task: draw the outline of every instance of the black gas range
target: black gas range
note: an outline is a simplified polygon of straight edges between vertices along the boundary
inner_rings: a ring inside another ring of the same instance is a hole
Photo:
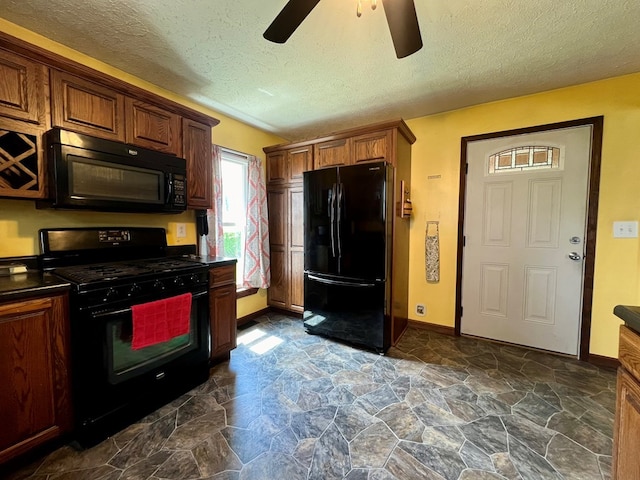
[[[166,242],[166,231],[161,228],[106,227],[91,228],[44,229],[40,231],[41,253],[40,260],[42,268],[69,281],[72,285],[69,302],[71,342],[71,356],[76,438],[82,446],[93,445],[138,418],[207,380],[210,342],[208,284],[208,266],[187,255],[170,255]],[[188,333],[138,349],[134,348],[134,307],[156,305],[186,295],[191,300]]]

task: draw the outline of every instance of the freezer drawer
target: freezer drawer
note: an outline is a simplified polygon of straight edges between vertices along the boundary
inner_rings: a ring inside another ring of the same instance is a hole
[[[319,334],[369,348],[384,354],[390,344],[390,320],[385,311],[385,281],[354,281],[337,277],[328,277],[306,272],[304,279],[305,305],[303,318],[305,329],[312,334]]]

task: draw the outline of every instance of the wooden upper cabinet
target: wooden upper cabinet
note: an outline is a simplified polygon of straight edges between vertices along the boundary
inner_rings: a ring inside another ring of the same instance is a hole
[[[357,163],[373,161],[386,161],[390,163],[394,163],[395,155],[393,155],[394,149],[392,148],[393,134],[393,130],[388,130],[378,131],[356,136],[351,139],[352,145],[352,153],[351,157],[354,164]]]
[[[266,155],[267,183],[285,183],[287,180],[287,151],[275,151],[277,152],[272,152]]]
[[[187,203],[189,208],[198,209],[211,209],[213,204],[212,165],[211,152],[212,148],[211,129],[209,125],[203,124],[189,119],[183,118],[182,124],[183,138],[183,155],[187,162],[187,191],[188,199]]]
[[[336,166],[342,166],[351,164],[350,160],[351,148],[350,149],[351,143],[350,138],[342,138],[335,140],[331,140],[317,143],[313,145],[314,149],[314,169],[317,169]]]
[[[181,121],[180,116],[156,106],[126,96],[125,103],[126,129],[126,142],[135,145],[175,155],[181,155],[182,147],[180,139]]]
[[[52,118],[54,126],[112,140],[125,142],[125,96],[103,86],[57,70],[52,70],[51,75],[52,103]]]
[[[46,67],[21,56],[10,53],[6,51],[0,51],[0,116],[37,124],[46,124],[45,113],[45,84],[47,77],[47,71]]]
[[[38,199],[46,196],[46,171],[44,159],[43,137],[44,127],[33,125],[23,122],[8,120],[0,118],[0,151],[2,151],[0,162],[0,196],[5,197]]]
[[[303,172],[313,169],[312,160],[313,151],[311,146],[307,146],[301,148],[289,150],[287,151],[288,163],[287,161],[288,173],[288,179],[292,181],[302,181],[303,176]]]
[[[302,175],[304,171],[312,170],[312,158],[313,154],[312,145],[294,149],[273,151],[266,155],[267,167],[267,182],[270,184],[280,184],[292,182],[297,183],[302,181]]]

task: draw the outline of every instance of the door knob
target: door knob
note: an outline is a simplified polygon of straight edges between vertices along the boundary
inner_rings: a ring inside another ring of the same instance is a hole
[[[572,252],[568,254],[568,256],[569,258],[574,261],[578,261],[582,260],[582,255],[576,252]]]

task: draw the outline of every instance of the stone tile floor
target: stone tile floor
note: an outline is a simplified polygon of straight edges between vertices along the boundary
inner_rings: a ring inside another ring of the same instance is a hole
[[[216,367],[209,381],[93,448],[79,452],[66,445],[10,478],[15,479],[59,480],[216,479],[294,480],[299,479],[399,480],[418,479],[610,479],[615,396],[615,372],[566,358],[470,338],[456,338],[411,328],[397,346],[384,357],[304,333],[301,320],[278,315],[261,316],[258,324],[239,333],[240,344],[229,361]]]

